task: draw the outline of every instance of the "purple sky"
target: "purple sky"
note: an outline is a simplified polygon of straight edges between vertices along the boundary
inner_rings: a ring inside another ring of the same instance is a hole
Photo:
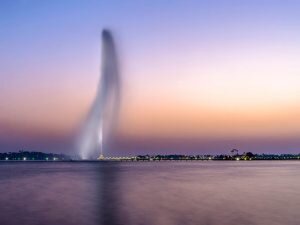
[[[95,96],[99,75],[101,49],[100,36],[102,28],[111,28],[115,37],[121,62],[122,90],[122,107],[117,132],[113,146],[105,151],[107,155],[120,155],[150,153],[227,153],[233,148],[237,148],[241,151],[264,152],[299,152],[300,146],[300,75],[300,2],[287,0],[203,1],[99,1],[55,0],[51,1],[25,0],[13,1],[5,0],[0,2],[0,152],[17,151],[21,149],[51,152],[74,153],[75,134]]]

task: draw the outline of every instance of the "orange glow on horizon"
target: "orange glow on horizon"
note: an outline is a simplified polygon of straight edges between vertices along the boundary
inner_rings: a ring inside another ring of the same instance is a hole
[[[300,132],[300,107],[294,104],[290,105],[286,104],[280,105],[267,105],[264,107],[255,107],[251,106],[242,108],[237,107],[224,108],[222,104],[220,107],[213,107],[209,105],[189,105],[183,102],[169,100],[163,101],[156,100],[151,103],[135,102],[124,109],[121,116],[120,131],[125,135],[140,137],[146,136],[155,137],[169,137],[178,138],[182,137],[201,138],[212,137],[219,138],[242,137],[274,137],[278,136],[283,137],[287,136],[290,137]]]

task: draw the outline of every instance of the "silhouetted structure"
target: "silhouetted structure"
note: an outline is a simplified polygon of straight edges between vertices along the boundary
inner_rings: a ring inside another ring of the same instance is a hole
[[[35,152],[24,151],[20,151],[18,152],[12,152],[4,153],[0,153],[0,160],[10,160],[23,161],[32,160],[36,161],[37,160],[50,161],[54,161],[71,160],[71,157],[63,154],[55,154],[51,153]]]

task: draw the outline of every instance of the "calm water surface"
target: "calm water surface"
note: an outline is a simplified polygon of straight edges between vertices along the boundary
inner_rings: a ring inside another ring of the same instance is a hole
[[[295,161],[223,162],[205,161],[207,162],[4,162],[0,163],[0,224],[23,225],[77,225],[108,225],[112,224],[129,225],[181,225],[185,224],[206,225],[252,225],[256,224],[269,225],[300,224],[300,162]]]

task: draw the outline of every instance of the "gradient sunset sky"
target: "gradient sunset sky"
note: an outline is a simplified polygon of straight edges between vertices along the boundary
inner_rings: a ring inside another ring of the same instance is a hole
[[[88,111],[95,95],[99,77],[101,53],[100,33],[103,28],[111,29],[115,37],[120,60],[122,83],[122,104],[118,130],[113,147],[105,155],[120,155],[150,153],[228,153],[233,147],[242,151],[300,153],[300,0],[229,0],[183,1],[151,0],[146,1],[46,0],[1,0],[0,5],[0,151],[17,151],[21,149],[40,151],[73,153],[74,138],[78,127]]]

